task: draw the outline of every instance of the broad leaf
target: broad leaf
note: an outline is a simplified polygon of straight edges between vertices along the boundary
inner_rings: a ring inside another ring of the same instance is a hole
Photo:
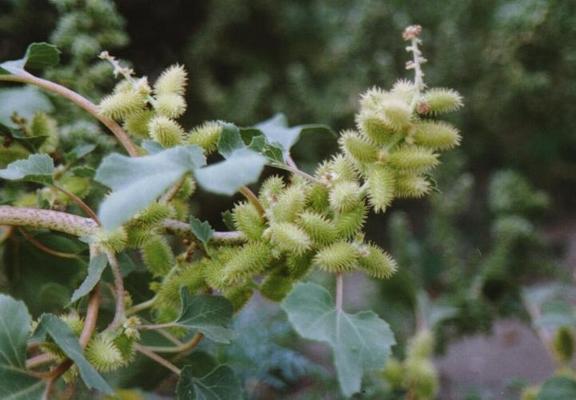
[[[282,163],[284,160],[283,150],[276,144],[270,144],[268,140],[264,134],[260,131],[256,129],[243,129],[242,133],[244,138],[249,142],[248,148],[257,152],[267,157],[270,161]]]
[[[395,344],[394,336],[387,323],[370,311],[365,311],[354,314],[349,314],[335,308],[333,299],[329,292],[321,286],[310,283],[299,283],[282,303],[282,307],[286,312],[291,323],[297,332],[304,338],[326,342],[332,347],[339,381],[343,394],[348,397],[360,391],[363,374],[370,370],[382,368],[390,354],[391,346]]]
[[[59,347],[77,366],[81,377],[87,387],[96,389],[107,394],[112,394],[113,390],[109,385],[95,369],[85,358],[77,338],[68,326],[54,315],[50,314],[44,314],[41,319],[34,335],[35,339],[40,340],[44,340],[48,335]]]
[[[0,178],[10,180],[21,180],[46,184],[50,184],[52,181],[52,175],[54,171],[54,164],[52,159],[48,155],[42,154],[34,154],[23,160],[18,160],[11,163],[4,169],[0,170]]]
[[[74,303],[74,302],[88,294],[96,285],[100,281],[102,274],[104,270],[107,265],[107,258],[105,254],[99,254],[89,260],[90,262],[88,268],[88,274],[78,289],[75,290],[69,303]]]
[[[255,125],[255,128],[261,131],[266,137],[269,144],[274,145],[278,145],[282,150],[285,160],[289,153],[291,148],[296,143],[303,132],[308,130],[312,131],[319,130],[328,132],[332,132],[327,126],[316,124],[298,125],[300,126],[289,127],[286,116],[281,113],[275,115],[271,118]]]
[[[30,375],[25,369],[27,341],[29,337],[32,323],[31,318],[24,303],[0,294],[0,399],[38,400],[42,397],[44,382]]]
[[[571,379],[566,377],[554,377],[545,382],[541,388],[537,398],[537,400],[572,400],[576,399],[576,380]]]
[[[180,326],[190,329],[196,329],[213,341],[221,343],[228,343],[233,337],[233,332],[230,328],[233,312],[233,305],[224,297],[205,295],[192,296],[185,288],[181,288],[181,294],[182,306],[180,315],[175,323]]]
[[[242,187],[257,181],[266,163],[266,158],[248,149],[238,149],[231,154],[226,160],[195,171],[195,175],[198,182],[205,190],[218,194],[231,195],[235,193]]]
[[[17,74],[25,69],[40,69],[56,65],[59,63],[60,53],[56,46],[46,43],[33,43],[28,46],[26,53],[23,58],[17,60],[7,61],[0,64],[0,74]]]
[[[145,208],[154,201],[185,174],[205,164],[205,159],[200,148],[196,146],[177,146],[152,155],[135,158],[114,154],[107,156],[98,168],[95,179],[114,190],[100,206],[99,215],[102,224],[105,229],[115,229]]]
[[[182,370],[176,391],[177,400],[243,400],[241,384],[231,368],[222,364],[206,375],[198,377],[193,375],[192,367],[186,365]]]
[[[218,142],[218,152],[226,158],[229,158],[236,150],[240,149],[245,148],[245,144],[242,139],[239,128],[233,124],[225,123]]]
[[[15,112],[21,117],[28,119],[32,118],[35,113],[40,112],[50,113],[53,109],[53,106],[46,95],[36,88],[29,86],[8,88],[0,90],[0,122],[12,128],[18,128],[11,118]]]
[[[190,223],[191,231],[199,241],[200,240],[205,246],[212,237],[214,233],[214,230],[208,222],[206,221],[203,222],[196,218],[192,216],[190,218]]]

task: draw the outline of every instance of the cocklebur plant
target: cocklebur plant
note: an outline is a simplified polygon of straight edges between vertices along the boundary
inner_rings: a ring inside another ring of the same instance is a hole
[[[14,350],[17,358],[3,361],[20,375],[17,385],[0,385],[2,396],[50,396],[62,376],[67,383],[79,378],[89,388],[110,394],[113,390],[100,374],[129,365],[137,352],[181,376],[175,392],[179,399],[203,398],[206,385],[220,398],[241,399],[242,388],[229,366],[222,365],[200,374],[183,360],[204,339],[226,344],[242,333],[230,330],[231,318],[257,292],[281,304],[296,331],[305,338],[326,342],[332,349],[342,394],[348,397],[360,391],[364,373],[383,367],[396,340],[387,323],[370,310],[352,314],[344,312],[344,274],[357,270],[377,279],[388,279],[399,267],[387,252],[364,238],[363,227],[370,212],[385,212],[396,198],[423,197],[433,188],[428,174],[439,164],[439,154],[460,144],[459,132],[446,122],[437,122],[435,116],[461,108],[462,100],[454,90],[427,88],[423,80],[420,27],[412,25],[403,33],[411,59],[406,68],[414,71],[414,81],[399,81],[388,91],[374,87],[362,95],[355,129],[342,132],[339,140],[340,152],[319,165],[312,176],[298,168],[289,150],[305,129],[320,130],[318,125],[289,126],[278,116],[248,129],[223,121],[210,121],[187,131],[178,120],[186,110],[185,93],[188,72],[179,64],[168,68],[153,83],[104,51],[99,57],[111,64],[118,81],[112,93],[95,104],[59,84],[32,75],[29,70],[57,64],[59,51],[49,44],[32,44],[23,59],[0,64],[0,81],[36,85],[74,102],[106,126],[129,154],[106,154],[95,171],[84,170],[78,175],[92,184],[109,188],[108,194],[87,196],[79,183],[72,181],[67,190],[61,181],[77,158],[61,159],[39,152],[10,163],[0,173],[3,180],[27,182],[44,188],[25,185],[15,203],[37,190],[45,199],[32,207],[0,206],[0,225],[52,230],[79,237],[89,251],[87,275],[72,295],[69,308],[82,311],[82,318],[44,314],[33,325],[24,304],[4,295],[0,312],[18,315],[18,324],[0,331],[0,338],[15,338],[17,346],[0,339],[2,350]],[[188,201],[198,189],[224,195],[241,194],[246,200],[237,202],[226,218],[234,230],[220,233],[191,214]],[[131,278],[120,260],[131,255],[137,256],[146,270],[152,296],[135,304],[125,282]],[[337,285],[334,295],[318,284],[302,282],[311,270],[333,274]],[[256,183],[265,165],[289,172],[267,178],[256,193],[246,185]],[[170,341],[162,347],[149,342],[140,332],[159,334]],[[112,316],[104,322],[100,311],[103,301],[113,305]],[[6,127],[12,138],[27,137],[27,129]],[[45,116],[29,123],[45,130],[51,126]],[[61,256],[71,256],[53,250],[32,238],[40,250]],[[59,191],[62,196],[53,198],[44,194],[46,188]],[[207,157],[221,159],[207,166]],[[87,218],[73,214],[74,209],[86,214]],[[110,284],[104,270],[110,266]],[[56,138],[47,145],[58,146]],[[0,375],[8,383],[9,375]]]

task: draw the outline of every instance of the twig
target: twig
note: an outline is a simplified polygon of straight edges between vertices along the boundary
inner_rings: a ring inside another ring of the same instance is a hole
[[[97,106],[89,100],[77,93],[65,87],[54,82],[37,77],[23,70],[16,74],[8,75],[0,75],[0,81],[6,81],[30,84],[34,85],[46,90],[57,94],[71,101],[86,111],[101,122],[111,131],[126,150],[130,156],[135,157],[139,155],[138,149],[127,134],[118,123],[111,119],[100,114]]]
[[[190,224],[181,221],[170,219],[165,219],[162,224],[165,229],[176,234],[192,238],[194,238],[191,231]],[[241,243],[246,241],[246,238],[243,233],[235,231],[230,232],[215,232],[211,240],[216,242],[231,243]]]
[[[336,274],[336,293],[335,306],[337,311],[340,312],[342,311],[343,295],[343,276],[341,272],[340,272]]]
[[[65,233],[77,236],[88,236],[96,232],[98,225],[94,220],[59,211],[8,206],[0,206],[0,225],[25,226],[36,228],[48,229]]]
[[[126,310],[126,315],[131,315],[146,310],[150,308],[154,305],[156,298],[154,297],[150,299],[141,303],[135,305]]]
[[[155,352],[170,353],[186,353],[193,349],[200,343],[204,336],[202,333],[196,333],[190,340],[177,346],[170,347],[166,346],[147,346],[148,349]],[[175,358],[175,360],[180,359],[182,355],[180,355]]]
[[[114,253],[110,251],[105,251],[114,277],[114,288],[116,300],[116,306],[114,318],[106,329],[106,331],[114,330],[123,324],[126,319],[126,315],[124,297],[125,295],[123,279],[118,260]]]
[[[78,255],[70,253],[62,252],[52,249],[48,247],[36,239],[31,235],[23,228],[19,226],[18,231],[33,245],[42,251],[53,256],[62,258],[71,259],[78,259],[79,257]]]
[[[164,204],[168,204],[176,195],[184,183],[186,179],[187,176],[185,175],[175,184],[161,197],[160,202],[160,203]]]
[[[26,360],[26,369],[31,369],[48,363],[54,360],[54,356],[48,353],[44,353],[30,358]]]
[[[262,205],[255,194],[247,187],[245,186],[240,189],[240,193],[253,205],[254,205],[260,215],[263,216],[265,215],[265,211]]]
[[[173,364],[167,360],[145,347],[136,343],[134,346],[137,351],[155,361],[173,372],[178,375],[181,375],[181,370]]]
[[[101,224],[96,213],[80,198],[74,194],[61,187],[57,185],[52,185],[53,187],[67,196],[73,201],[91,218],[99,225]]]

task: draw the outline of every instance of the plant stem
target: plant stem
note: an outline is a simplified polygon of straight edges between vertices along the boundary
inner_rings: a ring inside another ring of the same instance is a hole
[[[180,375],[181,371],[180,369],[170,362],[152,351],[148,349],[148,348],[138,344],[133,345],[137,351],[155,361],[173,372],[178,375]]]
[[[336,293],[335,306],[337,311],[340,312],[342,311],[343,295],[343,276],[341,272],[340,272],[336,274]]]
[[[155,297],[141,303],[135,305],[129,308],[126,312],[127,315],[132,315],[150,308],[153,306],[156,299]]]
[[[18,230],[30,243],[42,251],[53,256],[62,258],[71,259],[78,259],[79,257],[78,255],[70,253],[62,252],[52,249],[48,247],[36,239],[31,235],[23,228],[19,226]]]
[[[106,329],[106,331],[114,330],[122,325],[126,319],[126,314],[124,298],[125,294],[123,279],[120,269],[120,265],[116,256],[112,251],[105,251],[114,277],[114,286],[116,301],[115,315],[111,323]]]
[[[203,339],[204,335],[200,333],[196,333],[190,340],[177,346],[172,347],[156,346],[158,347],[147,346],[148,349],[155,352],[172,353],[185,353],[195,348],[200,342]],[[182,358],[179,355],[176,359]]]
[[[136,329],[143,330],[157,330],[167,328],[172,328],[176,326],[173,322],[168,322],[170,323],[155,324],[143,325],[139,325]]]
[[[273,163],[269,164],[273,167],[287,171],[297,175],[299,175],[312,182],[317,184],[324,185],[325,185],[325,183],[309,174],[303,171],[296,167],[292,160],[292,164]]]
[[[92,234],[97,230],[98,226],[94,220],[63,212],[32,208],[27,208],[8,206],[0,206],[0,225],[25,226],[38,229],[48,229],[69,234],[76,236],[88,236]]]
[[[246,186],[245,186],[240,189],[240,193],[253,205],[254,205],[260,215],[263,216],[265,215],[265,211],[262,205],[255,194]]]
[[[71,101],[86,111],[101,122],[111,131],[126,150],[130,156],[135,157],[139,155],[138,149],[127,134],[118,123],[111,119],[100,114],[97,106],[89,100],[77,93],[65,87],[54,82],[37,77],[23,70],[16,74],[8,75],[0,75],[0,81],[6,81],[30,84],[34,85],[46,90],[57,94]]]
[[[167,219],[162,222],[164,228],[167,230],[180,235],[195,239],[192,234],[191,229],[189,224],[181,221],[171,219]],[[231,232],[215,232],[211,240],[216,242],[231,243],[241,243],[247,240],[246,238],[241,232],[233,231]],[[1,218],[0,221],[1,224]]]
[[[31,369],[48,363],[54,360],[54,358],[51,354],[45,353],[32,357],[27,360],[26,361],[26,369]]]
[[[101,224],[96,214],[84,201],[74,194],[61,187],[57,185],[53,185],[53,187],[67,196],[73,201],[91,218],[99,225]]]

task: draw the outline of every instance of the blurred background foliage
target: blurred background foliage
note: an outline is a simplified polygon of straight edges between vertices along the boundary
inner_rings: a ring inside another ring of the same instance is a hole
[[[435,177],[438,191],[427,201],[408,201],[395,204],[392,213],[369,219],[368,234],[375,242],[385,243],[401,266],[398,275],[377,287],[376,310],[390,322],[401,344],[423,329],[434,331],[438,350],[443,351],[453,337],[490,329],[494,319],[511,315],[529,320],[522,303],[522,287],[551,278],[568,280],[570,271],[561,267],[564,242],[552,242],[542,227],[560,225],[574,216],[576,173],[576,121],[571,113],[576,97],[576,2],[559,0],[455,0],[433,1],[399,0],[297,0],[286,2],[227,0],[186,1],[98,0],[0,0],[0,60],[18,58],[31,41],[51,41],[63,51],[63,65],[45,75],[97,101],[113,84],[110,67],[96,58],[102,49],[131,62],[138,73],[154,79],[168,64],[181,63],[188,69],[190,80],[187,120],[189,127],[214,118],[250,126],[282,111],[292,124],[323,123],[338,131],[352,126],[359,94],[372,85],[390,87],[398,77],[410,77],[405,68],[406,53],[400,35],[404,27],[415,22],[424,26],[424,53],[430,61],[424,68],[429,85],[455,88],[464,96],[466,107],[452,118],[464,135],[460,151],[446,160]],[[267,393],[254,398],[269,398],[271,392],[289,396],[294,380],[309,386],[308,374],[327,378],[326,372],[269,337],[246,353],[240,345],[221,351],[220,358],[242,366],[245,380],[256,382],[252,393]],[[79,279],[76,273],[57,278],[35,269],[34,280],[18,279],[35,262],[36,252],[23,240],[4,252],[5,276],[0,284],[20,297],[33,298],[33,313],[61,308]],[[96,143],[103,152],[115,145],[94,122],[66,102],[50,97],[57,115],[63,149],[71,149],[80,143]],[[307,170],[335,150],[334,137],[307,137],[296,148],[296,159]],[[219,229],[220,212],[230,206],[230,200],[202,195],[196,207]],[[295,340],[273,312],[267,318],[284,343]],[[142,291],[142,272],[135,271],[127,285]],[[381,384],[370,386],[363,398],[382,398]],[[56,237],[54,245],[73,251],[72,244]],[[327,392],[314,387],[295,399]],[[249,314],[237,323],[249,326]],[[28,295],[43,286],[37,297]]]
[[[486,176],[493,169],[502,167],[513,168],[529,176],[534,183],[554,193],[556,210],[573,206],[572,186],[576,183],[576,166],[573,155],[576,150],[576,124],[570,110],[576,100],[576,3],[562,0],[448,0],[440,2],[425,2],[413,0],[361,0],[352,2],[341,0],[300,0],[285,2],[227,0],[146,2],[135,0],[116,0],[119,15],[105,8],[107,19],[83,17],[76,22],[72,11],[57,26],[58,16],[73,8],[74,0],[48,2],[33,0],[0,0],[0,60],[18,57],[30,41],[51,40],[60,46],[68,57],[81,53],[80,62],[91,59],[103,48],[133,62],[139,73],[155,77],[167,65],[180,62],[190,70],[189,121],[195,123],[210,119],[222,119],[249,126],[282,110],[292,124],[312,122],[326,123],[336,129],[350,127],[359,92],[372,85],[390,86],[398,76],[406,76],[404,43],[398,39],[403,27],[413,22],[424,26],[425,55],[431,60],[425,71],[430,85],[454,87],[465,96],[467,107],[456,117],[464,135],[463,150],[469,158],[469,168],[477,174]],[[95,75],[104,68],[97,63],[91,70],[71,66],[59,73],[62,82],[71,81],[90,96],[98,95],[90,88],[82,88],[86,74]],[[91,36],[96,23],[107,25],[99,38]],[[84,26],[84,35],[70,27],[74,22]]]

